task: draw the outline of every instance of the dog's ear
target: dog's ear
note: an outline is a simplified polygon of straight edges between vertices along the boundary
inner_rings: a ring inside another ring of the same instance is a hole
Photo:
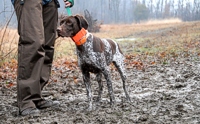
[[[88,26],[88,23],[84,17],[79,15],[75,15],[77,16],[73,16],[78,20],[78,23],[81,29],[82,28],[83,28],[87,30]]]

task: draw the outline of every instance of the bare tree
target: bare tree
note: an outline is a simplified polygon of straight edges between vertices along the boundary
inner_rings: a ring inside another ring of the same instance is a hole
[[[88,10],[92,16],[98,20],[99,20],[104,23],[130,23],[134,22],[135,17],[134,16],[133,11],[137,5],[138,4],[143,4],[148,8],[149,12],[149,19],[154,18],[152,19],[157,19],[175,17],[188,21],[196,20],[200,20],[200,0],[147,0],[88,0],[83,2],[82,0],[76,0],[75,8],[74,6],[72,9],[72,13],[75,14],[80,14],[84,15],[84,10]],[[1,20],[2,22],[6,22],[6,18],[8,19],[11,14],[13,7],[10,7],[11,2],[7,0],[1,0],[0,3],[0,14]],[[63,12],[65,12],[65,10],[63,7]],[[60,2],[61,4],[64,2]],[[63,0],[58,0],[61,1]]]
[[[170,16],[170,6],[171,8],[170,3],[167,2],[169,1],[165,0],[165,5],[163,14],[163,18],[169,18]]]
[[[194,0],[194,14],[193,12],[194,16],[194,20],[200,20],[200,14],[199,16],[200,12],[200,1],[198,0]]]

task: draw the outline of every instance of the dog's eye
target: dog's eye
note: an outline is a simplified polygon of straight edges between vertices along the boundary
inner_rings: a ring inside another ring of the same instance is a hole
[[[60,24],[61,25],[66,21],[61,21]]]
[[[65,23],[69,26],[73,25],[73,23],[69,22]]]

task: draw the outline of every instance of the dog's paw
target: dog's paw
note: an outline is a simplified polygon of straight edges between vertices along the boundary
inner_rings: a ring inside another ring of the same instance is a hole
[[[131,100],[129,96],[127,98],[126,96],[126,101],[130,103],[131,103]]]
[[[92,107],[90,106],[89,105],[86,109],[87,112],[89,112],[93,111],[93,105]]]
[[[93,110],[94,106],[92,103],[89,103],[88,108],[87,106],[86,111],[88,111],[89,112]]]
[[[95,100],[96,103],[100,103],[102,99],[100,98],[102,97],[97,97]]]
[[[115,100],[111,100],[110,103],[111,107],[115,105],[116,103],[116,101]]]

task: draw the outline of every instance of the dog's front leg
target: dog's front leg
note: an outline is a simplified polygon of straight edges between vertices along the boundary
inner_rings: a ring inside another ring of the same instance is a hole
[[[112,106],[115,102],[114,94],[113,91],[111,78],[110,73],[110,69],[107,67],[105,67],[102,71],[103,74],[107,82],[108,91],[110,96],[110,103]]]
[[[99,86],[99,90],[97,100],[97,102],[100,102],[101,101],[101,97],[103,89],[103,86],[101,78],[102,78],[102,73],[98,73],[96,76],[97,81]]]
[[[86,88],[88,100],[89,104],[88,109],[90,112],[92,109],[92,93],[91,88],[90,77],[90,73],[87,71],[82,70],[83,78],[84,83]]]

